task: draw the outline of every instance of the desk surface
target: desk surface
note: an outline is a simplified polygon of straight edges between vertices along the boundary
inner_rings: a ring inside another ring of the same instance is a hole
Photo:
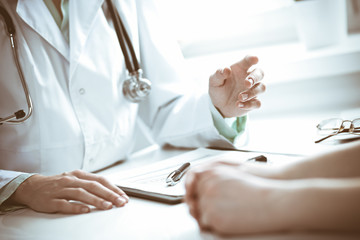
[[[0,216],[0,239],[4,240],[11,239],[41,240],[74,239],[78,240],[82,239],[86,240],[99,239],[105,240],[110,239],[129,239],[133,240],[138,239],[154,239],[158,240],[163,239],[177,239],[181,240],[202,239],[230,239],[274,240],[281,239],[313,239],[317,240],[346,239],[359,239],[360,235],[327,233],[312,234],[308,233],[262,235],[258,236],[221,237],[206,233],[201,233],[196,223],[188,213],[186,204],[169,205],[132,198],[130,203],[126,207],[120,208],[115,208],[105,211],[93,211],[89,214],[77,215],[44,214],[34,212],[28,209],[20,210],[5,216]]]
[[[299,113],[296,115],[274,116],[263,119],[251,119],[251,115],[248,126],[250,130],[249,141],[246,145],[241,147],[242,150],[262,151],[263,152],[290,154],[302,155],[306,156],[316,154],[336,148],[336,146],[346,143],[346,140],[339,140],[339,138],[333,137],[315,145],[315,141],[325,136],[319,135],[316,126],[323,120],[331,118],[339,118],[352,120],[360,117],[360,109],[347,109],[349,110],[331,111],[322,111],[310,113]]]
[[[93,210],[91,213],[79,215],[46,214],[38,213],[28,209],[24,209],[13,212],[6,215],[0,215],[0,239],[38,239],[114,239],[360,239],[360,235],[349,234],[325,233],[295,233],[277,234],[257,236],[242,236],[227,238],[212,235],[212,234],[200,232],[196,222],[190,215],[186,204],[171,205],[145,200],[135,198],[131,198],[129,204],[122,208],[115,208],[105,211]],[[132,159],[106,170],[103,171],[99,174],[106,174],[158,161],[186,151],[177,149],[160,149],[154,146],[144,150],[140,153],[135,154]],[[258,127],[263,126],[267,122],[253,121]],[[267,140],[275,137],[272,135],[268,135]],[[284,126],[283,124],[277,120],[277,124]],[[289,119],[284,119],[285,123]],[[262,138],[264,143],[266,139]]]

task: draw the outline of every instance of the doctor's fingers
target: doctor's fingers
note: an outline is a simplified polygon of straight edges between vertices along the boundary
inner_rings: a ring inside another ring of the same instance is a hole
[[[250,55],[247,55],[241,60],[232,65],[231,66],[232,69],[239,69],[244,72],[248,72],[250,68],[254,65],[258,63],[259,60],[258,57]]]
[[[229,67],[225,67],[225,68],[218,69],[214,74],[210,76],[209,81],[209,86],[212,87],[218,87],[222,86],[225,82],[225,80],[229,77],[231,73],[231,69]]]
[[[83,171],[81,170],[75,170],[66,174],[69,174],[68,175],[77,177],[77,178],[85,180],[94,181],[95,181],[101,184],[105,187],[109,189],[114,192],[120,196],[125,199],[126,203],[127,202],[129,201],[129,197],[119,188],[110,182],[105,178],[101,176]]]
[[[85,204],[94,206],[98,209],[105,210],[111,209],[113,207],[113,203],[109,201],[82,188],[64,188],[57,193],[55,197],[57,199],[61,199],[77,201]]]
[[[95,204],[88,203],[95,206],[101,209],[107,209],[108,206],[112,207],[113,204],[118,207],[120,207],[126,204],[127,200],[121,196],[107,188],[98,182],[94,181],[74,178],[64,179],[65,177],[61,180],[64,185],[65,189],[60,190],[59,197],[72,197],[71,200],[78,200],[83,201],[80,199],[72,199],[75,197],[79,197],[82,198],[86,195],[91,194],[97,198],[91,197]],[[65,195],[70,193],[74,195]],[[70,189],[75,189],[76,191]]]
[[[69,202],[68,200],[62,199],[54,199],[51,201],[50,202],[53,208],[51,212],[50,210],[49,212],[71,214],[75,214],[86,213],[90,212],[90,208],[86,205],[81,203],[73,202]]]
[[[260,83],[255,84],[254,86],[247,90],[243,92],[239,93],[238,98],[239,101],[244,102],[245,102],[257,97],[259,95],[265,92],[266,90],[266,85],[260,82]]]
[[[248,75],[245,80],[245,87],[249,88],[260,82],[264,77],[264,71],[260,68],[255,68],[255,69],[248,73]]]
[[[244,102],[238,101],[237,104],[238,107],[237,112],[237,116],[241,116],[252,110],[253,110],[257,109],[261,107],[261,101],[259,99],[255,98],[249,100]]]

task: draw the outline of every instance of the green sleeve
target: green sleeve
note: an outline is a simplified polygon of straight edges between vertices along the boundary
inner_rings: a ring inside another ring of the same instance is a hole
[[[244,133],[246,126],[247,118],[246,114],[245,116],[230,118],[223,118],[222,116],[212,103],[211,102],[210,107],[210,108],[214,124],[219,133],[231,142],[234,143],[235,138]]]

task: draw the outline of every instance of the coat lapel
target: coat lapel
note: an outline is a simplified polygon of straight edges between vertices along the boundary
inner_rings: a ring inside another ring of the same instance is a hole
[[[29,0],[19,0],[18,2],[16,11],[25,23],[28,25],[44,39],[61,54],[62,54],[67,61],[69,61],[69,47],[59,28],[56,23],[43,1]]]
[[[69,20],[70,52],[70,80],[74,72],[78,63],[78,59],[84,48],[89,34],[92,26],[97,14],[98,14],[104,1],[105,0],[77,0],[75,1],[69,1]]]

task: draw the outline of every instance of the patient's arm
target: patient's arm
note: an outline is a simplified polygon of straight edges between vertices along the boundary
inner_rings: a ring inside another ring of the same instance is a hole
[[[244,173],[236,167],[225,164],[189,172],[186,186],[187,190],[185,199],[189,206],[191,214],[195,217],[202,229],[213,231],[220,234],[245,234],[300,230],[360,231],[360,178],[346,178],[336,179],[324,178],[289,180],[278,180],[262,178]]]
[[[340,179],[307,179],[290,181],[289,184],[294,184],[287,191],[284,197],[284,209],[287,209],[287,221],[291,224],[288,229],[299,230],[324,230],[347,231],[360,231],[360,209],[359,205],[360,199],[360,178],[344,178]],[[297,182],[300,185],[296,186]]]
[[[356,177],[360,177],[360,140],[358,142],[346,145],[329,152],[307,158],[300,161],[292,162],[278,168],[277,167],[273,168],[269,167],[253,166],[242,165],[243,170],[258,176],[280,179],[290,179],[313,178],[321,177],[324,178],[333,178]]]

